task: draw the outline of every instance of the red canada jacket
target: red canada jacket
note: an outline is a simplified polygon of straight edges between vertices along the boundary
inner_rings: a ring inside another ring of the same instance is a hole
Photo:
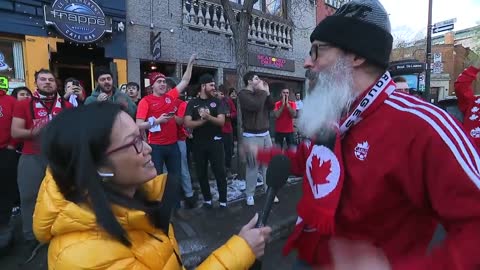
[[[480,71],[480,70],[472,66],[464,70],[464,72],[460,74],[454,85],[455,89],[455,93],[458,99],[458,105],[460,110],[464,116],[463,121],[463,125],[465,130],[474,141],[479,148],[480,146],[480,97],[475,97],[474,92],[472,88],[472,82],[476,79],[477,75]]]
[[[472,142],[453,118],[443,110],[409,95],[393,92],[377,110],[351,128],[342,139],[342,150],[345,172],[345,179],[335,220],[335,236],[349,239],[366,241],[382,249],[388,258],[393,270],[470,270],[480,269],[480,159]],[[307,159],[312,148],[308,143],[300,146],[296,152],[291,151],[287,153],[292,163],[292,173],[305,176]],[[428,254],[427,249],[438,223],[443,224],[448,232],[447,240]],[[331,260],[327,242],[320,242],[315,251],[316,265],[324,266],[329,265]],[[257,158],[260,163],[266,163],[279,151],[273,150],[264,150],[259,152]]]

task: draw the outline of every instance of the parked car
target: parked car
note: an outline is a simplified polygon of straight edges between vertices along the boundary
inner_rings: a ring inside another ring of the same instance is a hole
[[[450,98],[439,101],[437,104],[439,107],[446,111],[457,119],[458,121],[463,122],[463,114],[460,110],[459,111],[457,98]]]

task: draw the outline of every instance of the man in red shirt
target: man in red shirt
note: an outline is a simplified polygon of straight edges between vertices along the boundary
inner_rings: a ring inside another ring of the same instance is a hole
[[[145,122],[151,122],[149,132],[148,141],[152,148],[152,160],[154,163],[158,174],[163,173],[163,167],[165,163],[168,172],[179,176],[181,171],[180,159],[181,160],[179,149],[177,143],[177,125],[174,117],[176,113],[175,101],[188,85],[190,80],[193,64],[196,58],[195,54],[190,57],[187,68],[180,83],[173,89],[167,91],[166,77],[162,73],[156,72],[150,73],[149,78],[153,93],[145,97],[140,101],[137,109],[136,120],[137,124],[141,125]],[[156,125],[154,121],[159,118],[160,124]]]
[[[47,161],[40,153],[40,149],[37,140],[41,131],[53,117],[60,113],[63,109],[72,107],[73,106],[58,95],[55,76],[49,70],[41,69],[35,73],[35,81],[37,88],[31,99],[19,101],[15,105],[11,127],[11,134],[14,139],[18,139],[24,142],[22,153],[18,165],[18,184],[20,195],[22,214],[22,221],[24,237],[30,247],[37,245],[32,228],[32,218],[36,200],[41,182],[44,177],[47,165]]]
[[[458,99],[458,106],[463,115],[463,126],[465,130],[470,137],[476,144],[479,150],[480,148],[480,97],[474,96],[474,92],[472,87],[472,83],[477,79],[477,75],[480,71],[480,65],[475,66],[471,66],[464,70],[460,75],[454,84],[455,88],[455,93]]]
[[[274,109],[274,114],[276,119],[275,126],[275,143],[283,149],[284,142],[284,138],[288,148],[294,145],[294,133],[293,120],[296,116],[296,106],[295,102],[289,100],[289,89],[283,89],[281,92],[281,100],[276,102]]]
[[[476,270],[480,265],[480,178],[480,158],[474,146],[457,122],[446,112],[435,106],[410,95],[395,91],[395,84],[387,70],[393,41],[390,31],[389,15],[378,0],[353,0],[340,7],[336,13],[320,22],[311,35],[312,47],[304,65],[307,70],[308,89],[299,123],[300,130],[311,139],[299,145],[298,150],[283,152],[291,158],[293,173],[303,176],[303,194],[297,208],[299,218],[285,248],[286,253],[296,248],[300,264],[306,264],[317,269],[434,270]],[[447,232],[446,240],[429,252],[426,252],[438,223],[443,225]],[[257,152],[257,158],[264,164],[281,149]]]
[[[11,125],[14,107],[16,100],[15,98],[6,94],[6,90],[0,89],[0,171],[2,175],[2,192],[0,198],[0,257],[8,251],[9,247],[13,240],[13,230],[9,225],[13,207],[15,203],[17,188],[17,168],[18,156],[15,150],[15,146],[11,137]]]

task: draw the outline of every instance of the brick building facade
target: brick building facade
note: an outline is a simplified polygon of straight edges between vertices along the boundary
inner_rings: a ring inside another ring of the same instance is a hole
[[[449,98],[455,95],[454,83],[459,75],[469,64],[469,60],[473,57],[477,57],[475,53],[469,48],[465,47],[461,44],[455,44],[455,40],[453,32],[445,34],[443,42],[437,42],[437,44],[432,45],[432,69],[430,91],[430,96],[435,96],[437,101]],[[396,61],[406,59],[415,59],[421,62],[425,62],[425,44],[422,42],[417,42],[415,46],[400,48],[395,48],[392,52],[390,59],[392,61]],[[480,95],[480,83],[475,82],[474,85],[475,93]]]
[[[129,80],[139,82],[144,86],[149,85],[146,76],[151,70],[159,70],[169,76],[181,77],[191,53],[198,53],[198,60],[193,71],[192,83],[194,83],[200,74],[207,72],[215,76],[217,83],[234,87],[237,79],[233,40],[220,0],[139,0],[135,1],[127,1],[127,28],[128,74]],[[249,34],[249,60],[251,69],[257,72],[269,82],[274,96],[278,96],[282,87],[288,87],[296,91],[303,91],[305,71],[303,67],[304,59],[310,48],[309,36],[316,24],[315,5],[311,0],[282,0],[270,1],[260,0],[255,7]],[[157,50],[157,59],[153,59],[150,37],[158,34],[161,40]],[[236,13],[240,8],[237,0],[231,0]]]

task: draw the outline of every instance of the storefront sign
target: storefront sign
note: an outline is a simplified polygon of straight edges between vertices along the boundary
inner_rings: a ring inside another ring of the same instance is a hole
[[[102,38],[105,33],[112,33],[112,27],[111,18],[107,18],[101,8],[92,0],[57,0],[50,6],[44,6],[45,23],[48,25],[54,25],[57,30],[65,37],[77,43],[92,43]]]
[[[279,70],[289,71],[294,72],[295,70],[295,62],[292,60],[280,58],[275,57],[262,54],[250,53],[249,54],[249,64],[253,66],[261,67]]]
[[[9,82],[8,78],[4,76],[0,76],[0,89],[4,89],[5,90],[9,89]]]
[[[425,63],[401,63],[393,65],[388,69],[393,73],[397,74],[416,73],[420,73],[424,71],[425,69]]]

